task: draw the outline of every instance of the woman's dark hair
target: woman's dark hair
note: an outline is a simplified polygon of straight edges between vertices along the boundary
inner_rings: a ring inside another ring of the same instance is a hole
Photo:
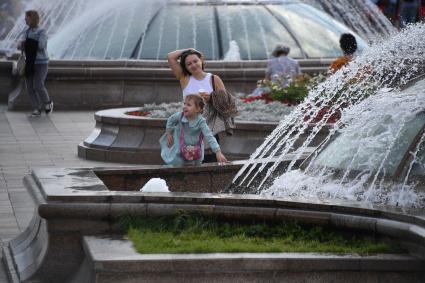
[[[193,101],[198,108],[201,109],[201,113],[203,112],[205,105],[205,103],[202,97],[198,95],[194,94],[190,94],[186,96],[185,95],[185,99],[187,99]]]
[[[353,54],[357,49],[357,44],[356,39],[353,35],[348,33],[343,33],[345,34],[342,34],[339,41],[340,45],[341,48],[344,53],[344,54],[349,55]]]
[[[183,74],[187,76],[190,76],[191,74],[187,69],[185,63],[186,58],[190,55],[197,55],[202,62],[202,70],[204,70],[204,64],[203,55],[201,52],[191,49],[190,49],[183,52],[180,57],[180,65],[183,71]]]
[[[32,28],[38,27],[40,21],[40,17],[38,12],[35,10],[29,10],[25,12],[25,15],[29,17],[30,21],[29,26]]]

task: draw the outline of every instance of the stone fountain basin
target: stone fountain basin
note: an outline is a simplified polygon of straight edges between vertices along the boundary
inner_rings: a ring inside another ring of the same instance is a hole
[[[125,107],[132,107],[149,103],[175,102],[181,100],[181,89],[168,65],[167,60],[50,60],[46,86],[52,99],[55,103],[55,109],[67,110],[98,109]],[[234,92],[250,93],[255,87],[258,79],[264,77],[264,72],[268,60],[235,61],[231,62],[221,61],[206,61],[207,72],[211,72],[220,76],[228,89]],[[0,61],[0,101],[9,98],[9,109],[18,110],[31,109],[30,100],[16,75],[12,75],[13,60]],[[319,59],[298,59],[302,72],[311,75],[326,72],[335,58],[323,58]]]
[[[299,280],[325,282],[355,282],[359,280],[398,282],[423,282],[425,275],[425,220],[424,211],[394,209],[382,207],[364,206],[351,203],[332,203],[328,202],[306,203],[283,199],[262,198],[256,195],[231,195],[219,193],[241,167],[244,162],[234,162],[223,167],[212,164],[195,167],[172,168],[165,166],[105,168],[49,168],[37,169],[24,178],[24,182],[36,202],[34,216],[27,230],[3,248],[3,258],[7,263],[11,277],[24,282],[137,282],[144,281],[169,282],[170,278],[182,282],[195,282],[204,279],[208,282],[271,281],[293,282]],[[276,220],[285,219],[316,225],[324,225],[342,229],[351,229],[354,233],[364,231],[399,241],[411,250],[411,254],[362,256],[354,255],[306,254],[281,253],[277,254],[254,254],[146,255],[136,254],[130,243],[120,237],[116,221],[121,216],[127,214],[155,216],[172,214],[182,210],[237,219],[252,218]],[[151,177],[160,177],[166,180],[172,193],[145,193],[137,191]]]
[[[126,113],[140,110],[136,107],[132,108],[123,108],[103,110],[95,113],[96,124],[94,130],[83,142],[78,145],[78,156],[86,159],[111,162],[146,164],[163,164],[160,154],[160,148],[158,140],[164,132],[167,118],[152,118],[140,116],[127,115]],[[236,160],[247,159],[263,142],[266,137],[275,129],[278,124],[277,122],[236,121],[236,128],[233,135],[220,134],[220,145],[227,158],[231,160]],[[310,145],[307,151],[311,152],[313,147],[317,146],[329,133],[330,124],[321,130]],[[295,144],[295,148],[299,147],[308,135],[315,124],[311,124],[301,136]]]

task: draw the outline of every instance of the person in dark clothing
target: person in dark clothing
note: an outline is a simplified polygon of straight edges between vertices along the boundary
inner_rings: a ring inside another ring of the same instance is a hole
[[[348,33],[345,33],[341,35],[339,43],[340,43],[341,50],[343,51],[343,56],[339,57],[331,64],[330,69],[331,73],[334,73],[341,68],[349,63],[353,58],[354,54],[357,49],[357,43],[356,39],[352,34]]]
[[[44,84],[47,76],[48,69],[47,42],[47,38],[46,31],[39,27],[40,16],[36,10],[30,10],[25,12],[25,21],[28,27],[23,33],[23,38],[18,48],[24,51],[26,59],[25,72],[25,77],[26,87],[31,100],[32,110],[31,117],[37,117],[41,115],[41,111],[44,110],[46,114],[50,114],[53,110],[53,103],[50,98],[46,88]]]
[[[387,0],[385,6],[383,10],[383,12],[390,20],[394,25],[396,22],[397,16],[397,12],[398,0]]]
[[[400,21],[400,28],[404,28],[407,24],[412,23],[416,23],[420,5],[420,0],[401,0],[399,5]]]

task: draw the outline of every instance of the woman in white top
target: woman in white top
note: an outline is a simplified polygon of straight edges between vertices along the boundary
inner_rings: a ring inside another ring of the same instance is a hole
[[[210,98],[210,95],[213,90],[211,83],[211,76],[212,74],[204,72],[204,59],[202,53],[194,49],[190,48],[191,49],[184,49],[178,50],[168,53],[168,63],[174,74],[179,81],[183,92],[183,96],[190,94],[199,94],[208,102]],[[215,90],[225,90],[222,80],[216,75],[214,75]]]
[[[204,58],[202,53],[192,48],[187,49],[176,50],[169,53],[167,57],[169,65],[177,79],[179,80],[183,93],[183,97],[190,94],[198,94],[208,103],[210,100],[212,91],[226,91],[224,84],[220,77],[204,71]],[[214,119],[214,121],[209,121],[208,125],[213,133],[219,143],[219,138],[218,133],[225,131],[225,126],[223,121],[219,119]],[[216,162],[215,155],[206,154],[203,162]],[[214,87],[213,89],[211,76],[214,76]]]

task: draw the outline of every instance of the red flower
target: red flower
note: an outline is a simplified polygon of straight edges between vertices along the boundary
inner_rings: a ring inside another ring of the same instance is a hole
[[[150,114],[150,112],[146,111],[128,111],[130,112],[126,112],[125,114],[135,116],[149,116]]]
[[[246,103],[248,103],[259,100],[264,100],[266,104],[270,103],[274,101],[278,101],[284,104],[288,104],[290,106],[296,104],[286,99],[282,100],[283,101],[278,100],[274,100],[270,95],[270,93],[264,93],[260,96],[254,96],[242,98],[242,102],[243,101]]]

